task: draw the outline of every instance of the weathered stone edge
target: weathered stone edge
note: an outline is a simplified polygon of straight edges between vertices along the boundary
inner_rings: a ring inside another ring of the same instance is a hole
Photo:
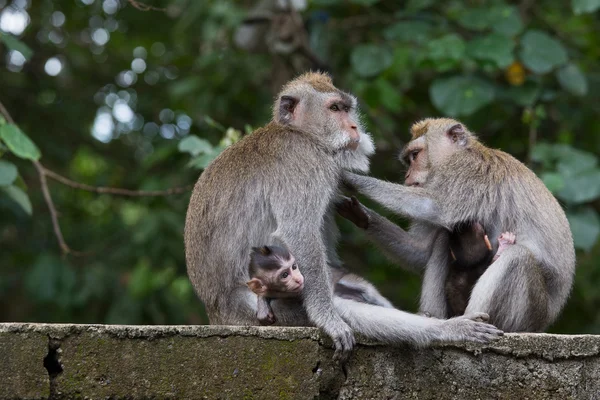
[[[30,333],[45,334],[51,338],[60,340],[71,335],[85,334],[104,334],[123,339],[144,339],[148,340],[176,336],[204,338],[208,337],[249,336],[266,339],[287,340],[310,339],[330,347],[332,341],[316,327],[275,327],[196,325],[136,325],[64,324],[24,323],[0,323],[0,333]],[[538,357],[549,360],[592,357],[600,355],[600,335],[564,335],[537,333],[511,333],[493,343],[483,345],[472,343],[441,343],[434,346],[440,348],[452,348],[476,354],[490,352],[516,357]],[[363,345],[372,346],[383,345],[359,337],[358,342]]]

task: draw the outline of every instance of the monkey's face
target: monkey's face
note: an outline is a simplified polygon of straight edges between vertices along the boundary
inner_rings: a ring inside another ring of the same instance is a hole
[[[409,142],[402,152],[401,159],[408,166],[408,170],[405,176],[405,185],[410,186],[421,186],[425,185],[430,174],[434,169],[444,164],[450,156],[468,147],[469,139],[471,135],[462,124],[453,119],[429,119],[416,123],[411,130],[413,134],[413,140]]]
[[[304,279],[293,256],[289,258],[283,258],[276,255],[270,255],[254,263],[256,272],[250,281],[247,282],[247,286],[257,295],[275,298],[286,297],[294,297],[299,295],[302,291],[304,287]]]
[[[427,142],[425,136],[422,136],[410,142],[409,142],[402,152],[401,159],[408,168],[405,177],[405,185],[410,186],[423,186],[427,180],[430,170],[428,150]]]

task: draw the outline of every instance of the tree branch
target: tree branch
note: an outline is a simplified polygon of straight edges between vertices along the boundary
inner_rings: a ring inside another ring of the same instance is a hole
[[[141,197],[148,197],[165,196],[183,193],[190,191],[194,185],[189,185],[182,187],[176,187],[164,190],[145,191],[141,190],[132,190],[109,187],[97,187],[73,181],[46,168],[37,160],[31,160],[36,169],[39,177],[42,194],[50,212],[54,232],[63,255],[71,254],[78,256],[89,254],[73,250],[68,245],[65,240],[59,223],[58,214],[48,187],[47,176],[67,186],[96,193],[103,193],[126,196]],[[0,101],[0,112],[11,125],[15,123],[8,111]]]
[[[46,176],[65,185],[73,188],[87,191],[102,194],[109,194],[134,197],[153,197],[166,196],[188,192],[195,186],[193,184],[181,187],[176,187],[164,190],[154,190],[150,191],[142,190],[132,190],[120,188],[108,187],[97,187],[81,183],[71,180],[48,169],[43,166],[43,171]]]
[[[158,11],[165,12],[167,8],[162,8],[156,7],[134,0],[128,0],[129,3],[135,8],[141,11]]]

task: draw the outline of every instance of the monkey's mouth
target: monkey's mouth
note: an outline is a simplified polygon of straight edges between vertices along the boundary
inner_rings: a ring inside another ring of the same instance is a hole
[[[295,287],[291,288],[290,287],[290,291],[295,293],[300,292],[302,291],[304,287],[304,283],[302,283]]]

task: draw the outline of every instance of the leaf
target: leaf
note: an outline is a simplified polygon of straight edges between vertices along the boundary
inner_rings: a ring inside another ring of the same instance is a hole
[[[21,158],[32,160],[39,160],[41,153],[37,147],[29,138],[29,137],[22,132],[19,127],[13,124],[7,124],[0,127],[0,137],[12,153]]]
[[[571,4],[573,11],[575,15],[581,15],[581,14],[594,12],[600,8],[600,0],[572,0]]]
[[[557,194],[558,197],[570,203],[579,204],[594,200],[600,197],[600,169],[595,168],[578,174],[574,176],[566,177],[564,187]]]
[[[573,236],[575,247],[588,251],[592,249],[600,234],[600,219],[597,212],[594,209],[587,207],[580,211],[568,211],[567,214]]]
[[[419,11],[427,8],[435,4],[436,0],[410,0],[407,2],[406,9],[409,11]]]
[[[558,66],[565,64],[568,59],[567,53],[564,47],[561,43],[544,32],[536,30],[530,30],[525,33],[521,40],[521,48],[520,57],[526,67],[536,73],[541,74],[546,73]]]
[[[429,39],[433,30],[432,25],[426,22],[420,21],[412,21],[401,21],[390,26],[383,32],[384,38],[388,40],[397,40],[407,42],[423,43]]]
[[[503,68],[508,67],[514,60],[513,52],[515,44],[511,39],[499,34],[493,33],[473,40],[467,44],[467,53],[472,57],[479,60],[490,61],[494,62],[498,67]]]
[[[506,36],[513,37],[520,33],[523,28],[523,24],[520,13],[517,7],[505,5],[499,5],[491,8],[488,15],[489,25],[493,31]]]
[[[360,45],[353,50],[351,56],[351,63],[354,71],[361,77],[372,77],[381,73],[391,66],[393,59],[392,54],[388,48],[375,45]]]
[[[205,169],[221,152],[222,148],[216,147],[215,150],[209,153],[202,154],[190,160],[187,166],[192,168],[199,169]]]
[[[434,105],[445,114],[451,116],[469,115],[493,101],[495,95],[495,91],[493,86],[487,82],[478,78],[466,76],[457,76],[453,77],[436,79],[432,84],[430,88],[430,96]]]
[[[392,112],[397,112],[401,108],[402,104],[402,99],[401,90],[398,88],[393,86],[387,79],[379,78],[375,83],[379,93],[378,104],[382,105],[387,109]]]
[[[181,140],[178,145],[178,150],[181,152],[186,152],[192,155],[192,156],[196,156],[202,153],[208,153],[213,150],[213,146],[207,140],[199,138],[198,136],[191,134]]]
[[[13,164],[7,161],[0,160],[0,186],[7,186],[12,184],[16,179],[18,175],[17,167]]]
[[[516,103],[521,106],[526,107],[532,106],[536,101],[539,96],[541,88],[537,83],[533,82],[527,82],[521,86],[512,86],[507,89],[506,94]]]
[[[541,174],[540,178],[546,186],[550,192],[555,193],[563,188],[565,184],[564,180],[561,174],[556,173],[552,172],[548,172]]]
[[[438,39],[430,41],[427,46],[427,57],[434,61],[449,60],[460,61],[464,55],[466,46],[464,41],[458,34],[448,34]]]
[[[467,9],[462,12],[461,13],[458,19],[458,23],[463,27],[471,30],[478,31],[482,31],[488,28],[490,23],[489,18],[489,10],[482,8],[470,8],[472,9]]]
[[[375,4],[381,0],[350,0],[351,3],[353,3],[365,6],[371,6]]]
[[[28,215],[32,215],[32,205],[26,193],[20,188],[11,184],[10,186],[0,187],[0,192],[7,196],[18,204]]]
[[[26,60],[29,60],[33,54],[33,51],[24,43],[20,40],[13,36],[8,34],[0,34],[0,39],[6,46],[10,50],[15,50],[19,52],[23,55]]]
[[[564,89],[569,92],[577,96],[583,96],[587,94],[588,88],[587,81],[585,76],[578,67],[574,64],[570,63],[565,66],[557,71],[557,77],[559,82]]]

